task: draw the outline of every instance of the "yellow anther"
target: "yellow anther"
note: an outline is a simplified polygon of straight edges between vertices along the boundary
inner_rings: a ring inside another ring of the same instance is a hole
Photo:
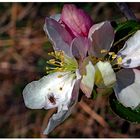
[[[51,59],[48,61],[47,62],[49,65],[47,69],[46,67],[47,73],[57,72],[70,71],[76,70],[75,69],[77,68],[77,64],[75,60],[75,59],[69,57],[62,51],[53,51],[55,52],[51,52],[47,54],[53,57],[53,59]]]
[[[111,55],[115,55],[115,53],[114,52],[110,52],[107,54]]]
[[[58,75],[58,79],[59,78],[63,77],[63,75]]]
[[[62,51],[55,51],[55,55],[57,56],[61,55]]]
[[[57,66],[56,70],[60,71],[64,69],[60,67],[58,67]]]
[[[112,55],[112,59],[114,59],[118,56],[115,54],[114,54]]]
[[[50,59],[49,62],[51,64],[55,64],[55,59]]]
[[[118,57],[117,62],[117,64],[122,64],[122,57]]]
[[[114,59],[118,56],[114,53],[116,52],[109,52],[108,54],[110,55],[112,59]]]
[[[108,51],[104,49],[103,50],[102,48],[101,53],[107,53]]]

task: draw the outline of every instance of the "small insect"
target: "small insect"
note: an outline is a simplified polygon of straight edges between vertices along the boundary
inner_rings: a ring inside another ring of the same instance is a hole
[[[56,104],[56,99],[53,94],[48,97],[48,98],[50,102],[54,105]]]

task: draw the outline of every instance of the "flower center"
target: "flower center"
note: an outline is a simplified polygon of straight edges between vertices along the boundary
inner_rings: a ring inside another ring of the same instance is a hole
[[[105,61],[106,62],[99,61],[95,66],[95,83],[98,87],[103,88],[108,87],[112,87],[116,81],[116,76],[114,70],[112,68],[111,64],[109,62]]]
[[[46,67],[47,73],[61,72],[72,71],[70,72],[75,72],[75,71],[78,67],[77,61],[76,61],[74,57],[73,58],[68,56],[62,51],[57,51],[53,52],[47,54],[53,57],[53,58],[48,61],[47,62],[48,66]]]
[[[116,54],[114,53],[116,52],[110,52],[107,50],[101,50],[101,53],[106,55],[103,56],[105,57],[99,58],[93,56],[92,59],[92,61],[95,66],[95,83],[98,87],[102,88],[107,87],[112,87],[116,81],[116,77],[115,72],[120,69],[121,69],[120,63],[121,65],[122,61],[122,58]]]
[[[110,52],[107,50],[104,49],[100,51],[102,52],[100,53],[105,54],[105,56],[101,58],[98,58],[93,56],[92,58],[93,62],[92,60],[93,64],[96,64],[100,61],[105,62],[109,62],[111,65],[114,71],[121,69],[120,63],[121,65],[122,63],[122,57],[118,56],[116,56],[118,55],[114,53],[116,52]]]

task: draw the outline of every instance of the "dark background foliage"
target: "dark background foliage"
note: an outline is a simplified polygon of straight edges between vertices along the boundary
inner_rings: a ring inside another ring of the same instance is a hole
[[[14,137],[32,137],[36,138],[41,137],[74,137],[103,138],[105,137],[110,138],[114,138],[118,137],[122,138],[135,137],[140,137],[140,125],[136,124],[132,124],[120,118],[112,112],[109,106],[108,101],[108,97],[98,95],[97,100],[87,99],[83,96],[81,101],[76,107],[73,113],[63,124],[58,127],[51,133],[47,136],[43,136],[42,132],[47,125],[48,119],[55,110],[31,110],[25,107],[22,95],[22,91],[26,84],[43,76],[45,73],[46,60],[48,59],[47,53],[52,50],[51,45],[48,40],[43,30],[44,21],[46,16],[61,12],[64,3],[0,3],[0,137],[5,138]],[[115,3],[75,3],[78,7],[84,9],[92,18],[95,23],[105,20],[109,20],[124,21],[126,20],[121,13]],[[128,4],[137,17],[140,18],[140,3],[128,3]]]

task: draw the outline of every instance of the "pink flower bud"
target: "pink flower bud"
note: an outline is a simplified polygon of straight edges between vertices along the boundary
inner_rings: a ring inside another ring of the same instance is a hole
[[[71,4],[68,4],[64,5],[64,6],[62,10],[61,19],[64,24],[69,28],[70,28],[70,29],[75,36],[82,36],[87,37],[88,35],[89,30],[90,28],[93,24],[93,22],[91,18],[82,10],[77,8],[75,5]]]

